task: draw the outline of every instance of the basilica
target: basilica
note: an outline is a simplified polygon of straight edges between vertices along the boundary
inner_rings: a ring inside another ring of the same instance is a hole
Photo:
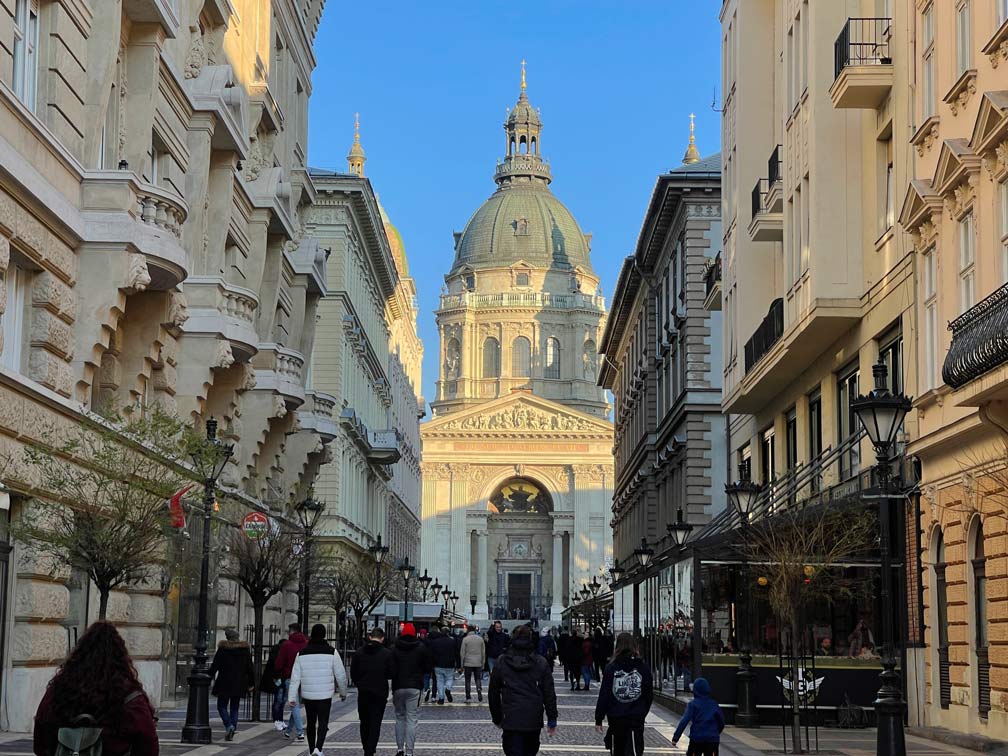
[[[440,338],[440,370],[430,421],[421,426],[423,460],[421,563],[465,602],[473,621],[537,619],[542,626],[558,624],[572,592],[611,567],[612,547],[610,520],[613,480],[613,428],[605,395],[596,384],[599,366],[598,344],[605,321],[605,305],[590,258],[591,235],[583,232],[569,210],[550,192],[551,168],[541,155],[541,115],[528,100],[523,69],[520,95],[504,123],[504,155],[493,172],[497,190],[476,210],[461,233],[454,233],[454,256],[436,314]]]

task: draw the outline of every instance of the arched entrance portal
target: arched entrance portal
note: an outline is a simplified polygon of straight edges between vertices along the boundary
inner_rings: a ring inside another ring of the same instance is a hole
[[[490,618],[511,624],[547,619],[553,596],[544,586],[552,586],[553,556],[553,501],[547,489],[528,477],[513,477],[500,484],[489,498],[487,528],[492,559],[487,565],[489,585],[493,587],[487,597]]]

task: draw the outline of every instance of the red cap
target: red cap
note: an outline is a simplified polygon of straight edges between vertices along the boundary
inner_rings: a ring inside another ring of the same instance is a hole
[[[406,636],[416,636],[416,631],[414,625],[408,622],[402,625],[401,635]]]

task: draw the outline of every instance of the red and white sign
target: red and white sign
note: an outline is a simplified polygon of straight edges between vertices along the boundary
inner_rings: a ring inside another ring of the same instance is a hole
[[[270,528],[269,518],[261,512],[250,512],[241,520],[241,527],[244,534],[251,540],[258,540],[262,538],[269,532]]]

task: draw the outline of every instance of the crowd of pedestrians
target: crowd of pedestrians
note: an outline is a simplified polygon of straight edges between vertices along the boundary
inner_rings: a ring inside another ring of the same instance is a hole
[[[413,624],[405,622],[392,642],[380,627],[371,628],[363,645],[352,656],[349,679],[340,655],[327,640],[325,625],[315,624],[308,638],[292,623],[287,638],[270,650],[259,688],[272,695],[271,707],[275,730],[306,744],[308,756],[322,756],[334,696],[346,701],[350,678],[355,686],[363,756],[375,756],[390,692],[394,711],[397,756],[415,756],[419,706],[432,695],[438,706],[451,701],[455,674],[465,675],[466,703],[471,703],[474,684],[478,703],[483,703],[483,675],[489,673],[488,701],[491,721],[500,729],[505,756],[536,756],[544,725],[550,737],[558,730],[558,709],[552,669],[558,658],[572,690],[591,690],[591,682],[599,684],[594,721],[611,756],[643,755],[645,720],[652,704],[652,673],[634,636],[624,632],[616,639],[601,629],[586,637],[563,630],[555,637],[548,631],[536,637],[530,625],[519,625],[510,636],[498,621],[482,636],[474,626],[458,636],[449,628],[433,629],[420,638]],[[71,753],[117,756],[159,753],[155,712],[142,687],[121,636],[110,622],[96,622],[87,630],[49,684],[35,716],[34,753],[41,756]],[[230,628],[216,650],[209,672],[226,740],[232,740],[237,730],[240,699],[255,687],[251,648]],[[716,756],[725,719],[704,678],[693,682],[694,697],[676,728],[673,743],[677,743],[686,727],[691,726],[689,756]],[[291,710],[285,723],[284,706]]]

